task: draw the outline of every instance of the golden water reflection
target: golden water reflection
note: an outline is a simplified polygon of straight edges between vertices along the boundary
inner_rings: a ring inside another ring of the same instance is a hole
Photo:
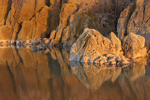
[[[130,66],[122,68],[120,67],[113,67],[115,66],[109,67],[101,66],[101,67],[93,65],[83,64],[85,65],[75,62],[68,62],[69,55],[69,51],[65,50],[53,49],[49,49],[43,54],[37,54],[28,49],[4,48],[0,48],[0,100],[150,100],[149,92],[150,94],[150,71],[149,64],[145,58],[145,60],[137,61],[140,63],[134,63]]]

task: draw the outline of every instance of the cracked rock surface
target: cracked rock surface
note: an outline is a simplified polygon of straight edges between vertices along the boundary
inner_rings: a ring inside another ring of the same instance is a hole
[[[126,0],[126,2],[122,3],[117,2],[117,0],[114,1],[110,0],[76,0],[23,0],[1,0],[0,3],[0,41],[8,42],[8,44],[13,44],[18,41],[34,41],[39,40],[45,38],[49,38],[50,40],[50,45],[57,45],[61,43],[65,46],[71,46],[78,38],[81,34],[85,28],[93,28],[99,31],[103,34],[106,35],[110,32],[116,32],[116,23],[119,15],[123,9],[127,7],[129,3],[134,0]],[[118,7],[122,7],[119,10]]]
[[[150,36],[150,0],[137,0],[135,3],[131,4],[122,12],[120,17],[118,23],[117,29],[119,38],[122,39],[126,36],[125,35],[130,33],[131,32],[136,33],[134,34],[142,35],[146,40],[146,44],[150,44],[150,38],[149,40]]]
[[[112,31],[108,37],[105,37],[100,33],[94,29],[90,29],[86,28],[82,34],[80,36],[76,42],[72,45],[70,53],[70,57],[69,60],[72,61],[78,61],[86,63],[101,64],[117,65],[120,64],[129,64],[130,62],[130,60],[128,58],[134,59],[140,57],[145,57],[147,53],[147,51],[145,45],[145,38],[139,35],[133,34],[135,33],[130,33],[130,34],[126,36],[122,43],[121,42]]]

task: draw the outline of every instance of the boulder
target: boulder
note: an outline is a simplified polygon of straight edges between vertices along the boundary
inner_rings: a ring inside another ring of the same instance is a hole
[[[71,48],[69,61],[70,60],[71,61],[76,61],[92,63],[107,63],[107,61],[110,61],[103,55],[109,54],[113,54],[113,55],[117,54],[122,56],[123,54],[123,52],[121,46],[121,42],[116,36],[113,32],[111,32],[109,38],[107,38],[102,35],[97,31],[94,29],[90,29],[86,28],[83,33],[82,33],[78,39],[73,45]]]
[[[145,57],[147,53],[147,50],[145,46],[145,38],[142,36],[134,34],[136,33],[130,32],[129,35],[126,36],[123,41],[122,46],[123,52],[124,50],[124,55],[129,58],[133,58],[134,59],[140,57]]]

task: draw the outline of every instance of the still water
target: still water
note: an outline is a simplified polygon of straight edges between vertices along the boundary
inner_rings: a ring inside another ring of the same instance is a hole
[[[65,50],[53,49],[48,49],[43,53],[34,53],[28,49],[4,48],[0,48],[0,100],[150,100],[150,64],[148,60],[144,59],[140,59],[138,63],[134,63],[131,65],[124,68],[111,66],[111,67],[91,65],[82,64],[74,62],[68,62],[69,55],[69,51]]]

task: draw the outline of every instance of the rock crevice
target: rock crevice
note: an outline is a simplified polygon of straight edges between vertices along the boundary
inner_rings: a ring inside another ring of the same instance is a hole
[[[14,41],[20,41],[39,40],[43,38],[49,38],[50,36],[51,45],[56,45],[62,42],[64,46],[71,46],[77,39],[83,31],[84,29],[88,27],[90,28],[94,28],[99,31],[103,34],[107,35],[110,31],[116,32],[116,24],[118,17],[117,18],[115,14],[121,14],[119,13],[123,10],[116,8],[120,6],[123,9],[127,7],[127,5],[133,0],[129,0],[123,3],[123,5],[122,5],[119,0],[118,2],[110,0],[107,1],[103,0],[96,0],[98,1],[90,0],[85,1],[81,0],[29,0],[2,0],[4,1],[0,1],[0,6],[1,8],[0,13],[1,17],[0,18],[0,35],[5,36],[1,38],[0,37],[0,41],[9,41],[10,43]],[[9,31],[9,33],[4,32],[4,31],[7,27],[11,27]],[[55,36],[54,38],[53,34],[55,30]],[[20,26],[21,24],[22,28],[20,30]],[[103,5],[107,5],[108,7],[103,6]],[[116,10],[112,9],[115,8]],[[10,35],[5,35],[8,34]]]

